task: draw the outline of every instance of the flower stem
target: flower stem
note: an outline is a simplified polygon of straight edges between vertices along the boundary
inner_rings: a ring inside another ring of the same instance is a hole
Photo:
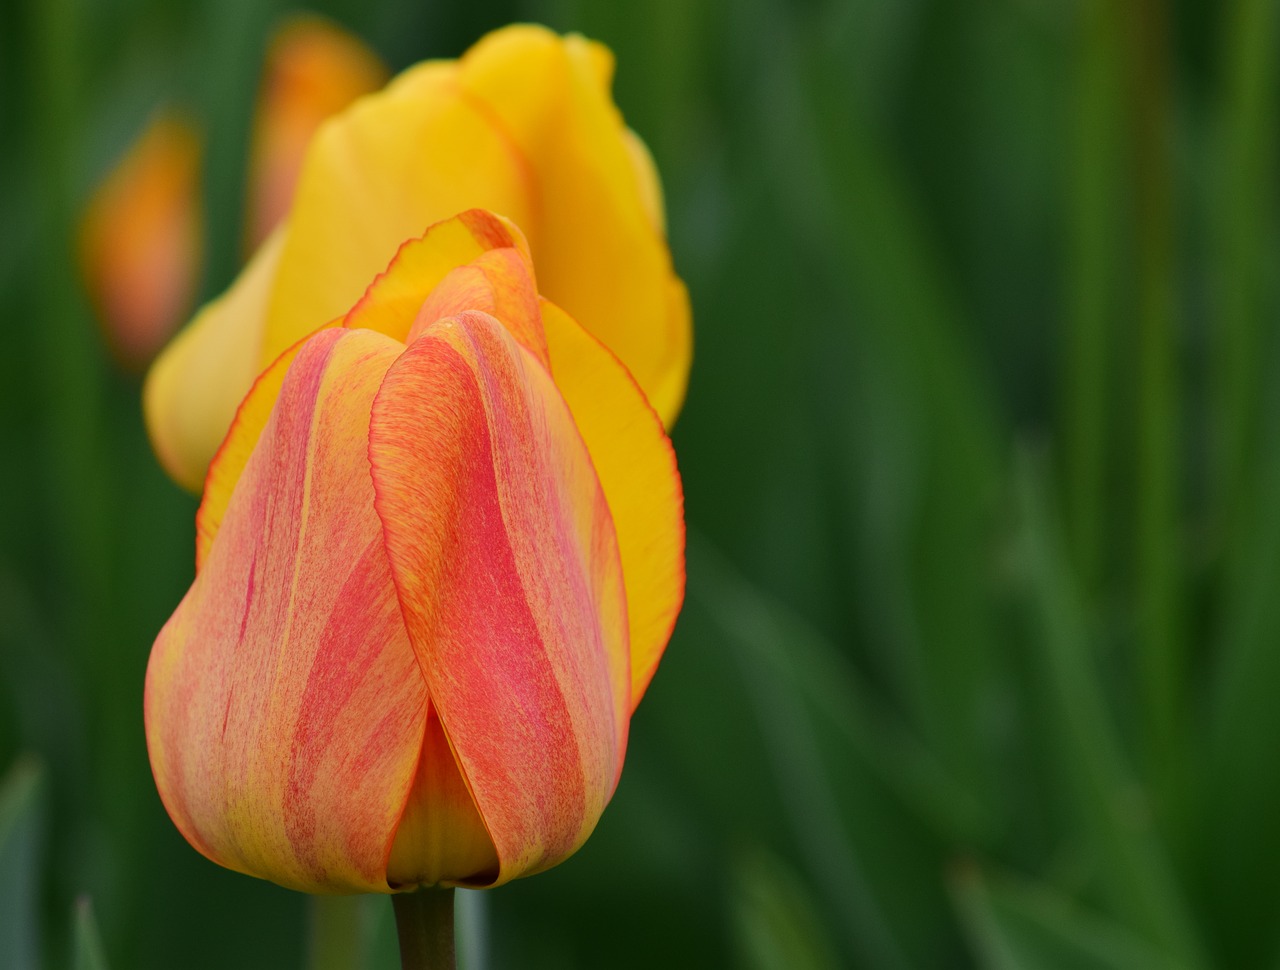
[[[394,895],[392,899],[400,948],[402,970],[455,970],[454,921],[454,888],[435,888]]]

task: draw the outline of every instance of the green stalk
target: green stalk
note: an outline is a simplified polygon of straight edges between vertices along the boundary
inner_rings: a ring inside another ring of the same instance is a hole
[[[1278,7],[1272,0],[1238,0],[1226,18],[1226,83],[1217,174],[1218,189],[1212,209],[1215,220],[1214,273],[1217,328],[1213,345],[1215,350],[1214,469],[1218,478],[1212,483],[1218,538],[1224,550],[1234,550],[1257,466],[1255,451],[1259,429],[1268,291],[1272,270],[1267,242],[1269,220],[1275,198],[1271,180],[1276,160],[1275,127],[1277,62],[1274,56]]]
[[[364,950],[365,930],[363,913],[364,896],[324,896],[314,895],[309,898],[308,915],[308,970],[357,970],[365,965]]]
[[[1137,249],[1138,340],[1136,570],[1139,635],[1138,659],[1145,763],[1160,814],[1177,813],[1173,803],[1180,746],[1178,726],[1184,675],[1184,653],[1180,567],[1186,557],[1178,536],[1180,503],[1179,380],[1174,333],[1174,222],[1170,141],[1169,31],[1164,0],[1134,0],[1127,32],[1131,46]]]
[[[1114,331],[1118,223],[1116,182],[1119,168],[1121,120],[1115,93],[1119,85],[1120,53],[1116,18],[1106,0],[1095,0],[1082,6],[1078,46],[1078,70],[1071,125],[1073,142],[1070,184],[1068,188],[1070,243],[1066,293],[1068,303],[1063,384],[1064,466],[1072,559],[1086,595],[1098,589],[1104,569],[1105,495],[1107,457],[1112,441],[1108,408],[1109,361],[1115,356]]]
[[[1053,712],[1062,756],[1061,764],[1085,840],[1102,865],[1100,877],[1113,912],[1138,933],[1160,948],[1170,968],[1185,970],[1205,966],[1202,947],[1164,849],[1152,825],[1140,789],[1126,763],[1123,746],[1094,665],[1084,610],[1062,552],[1042,474],[1026,455],[1017,467],[1016,484],[1020,526],[1020,555],[1029,586],[1028,592],[1039,624],[1037,642],[1042,649],[1044,700]]]
[[[392,897],[400,949],[402,970],[455,970],[456,964],[454,937],[454,888],[433,888],[398,894]]]

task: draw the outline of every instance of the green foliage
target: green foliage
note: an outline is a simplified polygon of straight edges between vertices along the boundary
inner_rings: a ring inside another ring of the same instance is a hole
[[[73,933],[74,947],[73,966],[74,970],[108,970],[108,965],[103,950],[91,901],[86,896],[77,901],[73,918]]]
[[[690,537],[688,602],[665,660],[633,723],[628,762],[616,798],[585,849],[560,868],[461,905],[463,957],[474,967],[1195,968],[1272,966],[1280,953],[1280,770],[1280,596],[1280,288],[1276,141],[1280,18],[1272,0],[994,0],[656,0],[645,5],[543,0],[466,5],[324,0],[314,5],[366,37],[394,67],[457,52],[500,23],[529,18],[601,38],[617,52],[616,96],[630,124],[649,142],[664,177],[672,248],[695,304],[696,357],[688,404],[674,434],[685,482]],[[390,907],[378,899],[325,906],[211,865],[172,830],[150,780],[141,725],[142,678],[150,643],[191,579],[194,504],[159,473],[140,427],[139,380],[112,367],[74,274],[74,221],[91,187],[160,103],[181,102],[205,124],[206,297],[221,291],[240,265],[244,156],[261,52],[283,4],[250,0],[36,0],[0,6],[0,128],[15,149],[0,154],[0,300],[8,342],[0,364],[0,765],[13,765],[0,793],[0,962],[17,967],[391,967]]]
[[[39,967],[42,945],[39,933],[39,901],[41,876],[41,854],[44,830],[41,810],[44,773],[39,763],[30,757],[21,759],[9,769],[0,785],[0,950],[13,970],[34,970]]]

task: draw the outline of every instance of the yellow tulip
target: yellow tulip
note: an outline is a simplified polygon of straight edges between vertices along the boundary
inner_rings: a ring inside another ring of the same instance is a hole
[[[262,368],[321,323],[343,315],[402,241],[421,235],[428,225],[470,208],[488,208],[514,221],[528,238],[541,291],[620,357],[668,427],[682,405],[692,350],[686,289],[671,268],[656,172],[647,151],[623,121],[609,94],[613,57],[605,47],[578,36],[560,37],[543,28],[517,25],[488,35],[459,60],[421,63],[324,124],[309,146],[290,213],[259,249],[227,294],[205,307],[157,361],[148,379],[144,401],[150,434],[163,465],[178,482],[197,490],[242,398]]]

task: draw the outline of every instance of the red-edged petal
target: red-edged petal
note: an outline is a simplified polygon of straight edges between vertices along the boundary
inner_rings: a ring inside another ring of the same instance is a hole
[[[405,630],[376,513],[367,455],[371,401],[401,345],[374,333],[326,329],[302,347],[283,381],[277,403],[240,477],[196,581],[155,642],[147,672],[145,707],[147,740],[157,786],[172,818],[193,846],[224,866],[310,892],[387,891],[385,864],[417,769],[428,703],[426,687]]]
[[[389,370],[374,404],[369,443],[377,506],[409,634],[449,742],[498,854],[497,883],[548,867],[572,853],[592,831],[615,786],[623,757],[630,711],[630,670],[625,597],[612,519],[585,446],[549,374],[496,320],[484,313],[468,312],[439,322],[424,333]]]
[[[404,241],[385,271],[379,274],[344,319],[344,326],[374,330],[402,341],[411,342],[416,332],[440,318],[470,309],[482,310],[498,317],[522,345],[546,364],[546,344],[541,329],[537,290],[527,243],[519,229],[510,221],[485,210],[473,209],[432,225],[421,237]]]
[[[685,534],[682,485],[673,448],[658,417],[631,375],[611,351],[558,307],[543,300],[542,318],[556,384],[569,407],[585,442],[610,507],[617,534],[626,587],[630,632],[633,707],[640,701],[663,654],[683,602],[685,586]]]

